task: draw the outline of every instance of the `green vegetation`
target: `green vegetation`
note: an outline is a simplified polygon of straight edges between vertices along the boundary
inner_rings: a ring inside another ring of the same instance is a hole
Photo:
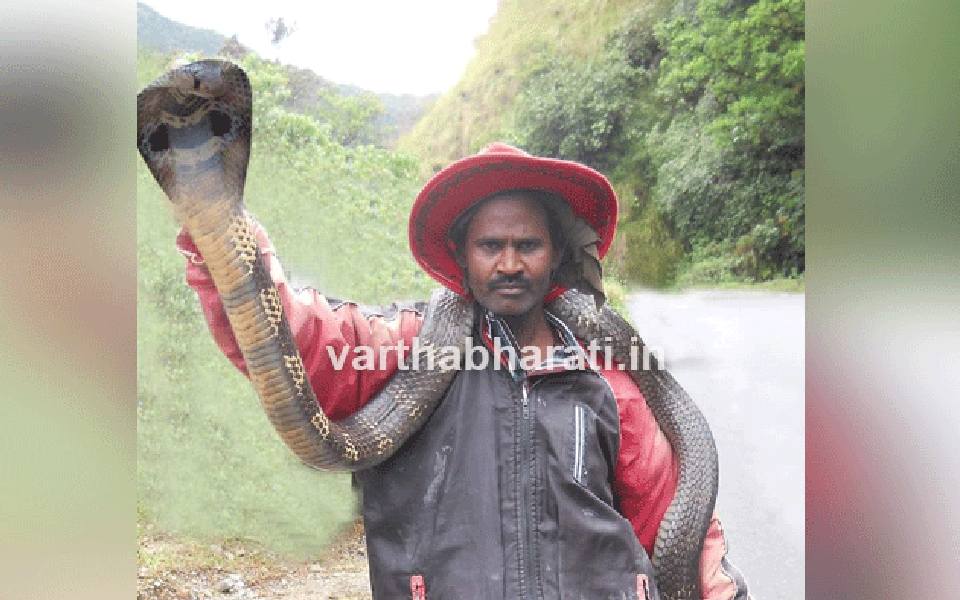
[[[607,0],[600,2],[585,0],[503,0],[499,5],[488,32],[476,41],[476,54],[460,81],[450,90],[443,94],[408,135],[401,138],[398,147],[420,157],[424,176],[435,172],[452,161],[476,151],[488,143],[497,140],[514,141],[511,113],[516,98],[526,82],[546,65],[561,58],[582,61],[595,54],[604,45],[603,35],[628,15],[636,5],[636,0]]]
[[[731,258],[730,274],[754,281],[800,273],[804,270],[804,216],[803,193],[804,153],[804,38],[802,0],[767,0],[733,3],[713,0],[701,2],[694,15],[683,14],[656,27],[656,35],[665,52],[656,91],[675,115],[669,124],[652,132],[648,142],[657,148],[660,165],[653,195],[685,246],[710,256]]]
[[[517,0],[502,3],[487,35],[477,43],[477,55],[456,87],[442,97],[400,146],[419,156],[426,174],[496,139],[514,143],[533,153],[584,162],[609,175],[621,200],[620,238],[610,268],[629,282],[657,286],[749,283],[782,278],[801,282],[804,269],[804,6],[802,0],[736,0],[600,2],[555,3]],[[538,24],[531,30],[512,26],[519,21]]]
[[[384,111],[383,104],[375,94],[360,90],[351,97],[342,94],[337,87],[316,75],[313,71],[287,66],[274,65],[275,69],[283,69],[286,73],[288,96],[284,99],[283,106],[290,111],[311,116],[319,121],[330,124],[330,134],[335,141],[343,145],[352,146],[377,143],[379,138],[377,123]]]

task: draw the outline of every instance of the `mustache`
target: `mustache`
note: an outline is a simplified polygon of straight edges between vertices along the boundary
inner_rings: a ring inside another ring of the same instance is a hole
[[[487,285],[488,290],[495,290],[503,288],[519,288],[528,289],[530,286],[529,280],[521,275],[522,276],[500,276],[490,281]]]

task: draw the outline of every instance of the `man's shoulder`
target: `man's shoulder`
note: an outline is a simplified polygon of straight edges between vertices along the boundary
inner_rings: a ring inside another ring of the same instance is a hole
[[[610,368],[599,368],[597,371],[600,376],[606,380],[618,402],[631,401],[643,401],[643,397],[639,389],[627,371],[619,368],[617,364],[613,364]]]

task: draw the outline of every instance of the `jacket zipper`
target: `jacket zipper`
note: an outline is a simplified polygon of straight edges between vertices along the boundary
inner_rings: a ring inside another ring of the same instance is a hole
[[[519,519],[518,546],[520,565],[519,589],[521,598],[540,598],[540,593],[536,582],[538,565],[535,559],[535,541],[534,529],[537,517],[536,471],[535,424],[535,407],[531,399],[532,386],[525,377],[521,383],[521,418],[517,432],[520,447],[517,498]]]
[[[574,408],[575,433],[573,474],[575,479],[578,483],[583,484],[584,468],[583,462],[584,458],[585,416],[583,406],[577,403]]]

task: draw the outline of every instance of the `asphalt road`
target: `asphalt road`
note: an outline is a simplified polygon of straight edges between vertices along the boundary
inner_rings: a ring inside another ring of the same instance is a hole
[[[643,291],[629,295],[628,306],[634,323],[647,345],[662,349],[667,368],[700,406],[709,421],[717,441],[720,461],[720,484],[717,511],[726,532],[730,559],[745,575],[755,600],[787,600],[804,598],[804,295],[732,291],[704,291],[669,294]]]

